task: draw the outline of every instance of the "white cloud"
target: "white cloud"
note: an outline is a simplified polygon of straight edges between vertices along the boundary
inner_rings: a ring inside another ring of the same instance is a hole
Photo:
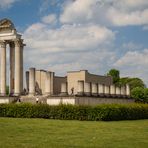
[[[43,17],[42,20],[43,23],[54,25],[57,23],[57,16],[54,14],[50,14],[48,15]]]
[[[115,60],[115,56],[113,52],[109,50],[115,37],[115,33],[107,28],[96,25],[91,24],[87,25],[64,25],[59,28],[55,29],[50,28],[46,25],[42,23],[36,23],[27,28],[24,33],[25,43],[27,44],[25,52],[26,65],[31,65],[37,68],[46,69],[51,69],[57,73],[62,74],[67,71],[72,70],[89,69],[90,71],[99,73],[103,72],[105,68],[108,68],[111,63]]]
[[[129,76],[130,73],[130,76],[143,78],[143,79],[148,86],[148,76],[147,78],[148,70],[147,66],[148,64],[148,49],[145,49],[141,51],[128,51],[125,55],[115,62],[114,66],[120,69],[121,69],[122,72],[124,76]]]
[[[81,23],[79,24],[85,23],[89,23],[90,21],[96,23],[107,25],[123,26],[130,25],[144,25],[148,24],[148,1],[146,0],[98,0],[75,0],[77,1],[72,1],[67,3],[64,7],[63,12],[60,17],[60,21],[63,23]]]
[[[11,7],[12,5],[13,4],[18,1],[20,0],[0,0],[0,8],[5,9]]]
[[[104,27],[99,26],[95,25],[64,25],[57,29],[49,29],[47,25],[41,23],[37,23],[30,26],[24,33],[27,45],[31,48],[38,50],[42,50],[42,52],[59,52],[66,51],[68,52],[75,51],[73,52],[80,51],[94,50],[97,48],[102,45],[106,45],[113,41],[115,37],[114,33],[110,30]]]

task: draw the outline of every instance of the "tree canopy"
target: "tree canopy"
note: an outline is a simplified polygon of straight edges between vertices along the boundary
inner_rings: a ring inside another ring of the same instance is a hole
[[[109,76],[112,76],[113,80],[114,85],[115,84],[119,82],[120,78],[120,74],[119,70],[115,69],[113,69],[109,70],[110,71],[106,74]]]

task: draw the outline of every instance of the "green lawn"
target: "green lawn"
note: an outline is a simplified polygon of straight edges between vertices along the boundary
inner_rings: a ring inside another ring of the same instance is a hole
[[[28,119],[6,118],[0,118],[0,148],[12,148],[14,147],[23,148],[23,147],[28,148],[36,147],[49,148],[105,148],[148,148],[148,120],[128,121],[106,122],[84,121],[67,121],[57,120],[35,119]]]

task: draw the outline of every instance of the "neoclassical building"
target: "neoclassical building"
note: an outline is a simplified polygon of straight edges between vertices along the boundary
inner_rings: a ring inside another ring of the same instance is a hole
[[[0,94],[1,96],[5,96],[6,94],[6,82],[7,84],[6,77],[7,70],[6,59],[6,46],[9,45],[9,62],[10,66],[9,83],[9,92],[12,93],[17,96],[21,94],[23,91],[23,47],[26,45],[23,43],[23,39],[22,39],[20,34],[18,34],[15,28],[13,23],[9,20],[8,19],[4,19],[0,21],[0,53],[1,51],[0,58]]]
[[[25,45],[23,41],[22,37],[16,30],[13,23],[8,19],[4,19],[0,21],[0,96],[6,96],[6,84],[9,85],[9,92],[11,96],[19,96],[20,98],[23,96],[32,97],[41,96],[45,96],[51,99],[51,98],[55,96],[59,97],[64,96],[62,97],[74,96],[97,97],[121,97],[125,98],[130,96],[130,90],[129,85],[123,86],[115,86],[111,76],[102,76],[89,73],[87,70],[73,71],[69,71],[65,77],[56,76],[54,72],[46,70],[38,70],[34,68],[30,68],[29,70],[25,72],[25,76],[26,84],[23,83],[24,78],[23,77],[24,70],[23,69],[23,49]],[[7,71],[6,56],[9,53],[9,71]],[[6,80],[9,74],[9,81]],[[6,50],[8,46],[9,50]]]

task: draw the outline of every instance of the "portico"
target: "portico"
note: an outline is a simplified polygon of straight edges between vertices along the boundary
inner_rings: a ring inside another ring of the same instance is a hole
[[[20,34],[18,34],[13,24],[10,20],[6,19],[4,19],[0,21],[0,60],[0,94],[1,96],[5,96],[6,94],[6,87],[7,81],[6,76],[7,70],[6,57],[7,55],[6,50],[6,46],[9,45],[10,52],[9,59],[10,66],[9,79],[9,93],[15,96],[16,96],[20,95],[23,91],[23,48],[24,46],[23,41]]]

